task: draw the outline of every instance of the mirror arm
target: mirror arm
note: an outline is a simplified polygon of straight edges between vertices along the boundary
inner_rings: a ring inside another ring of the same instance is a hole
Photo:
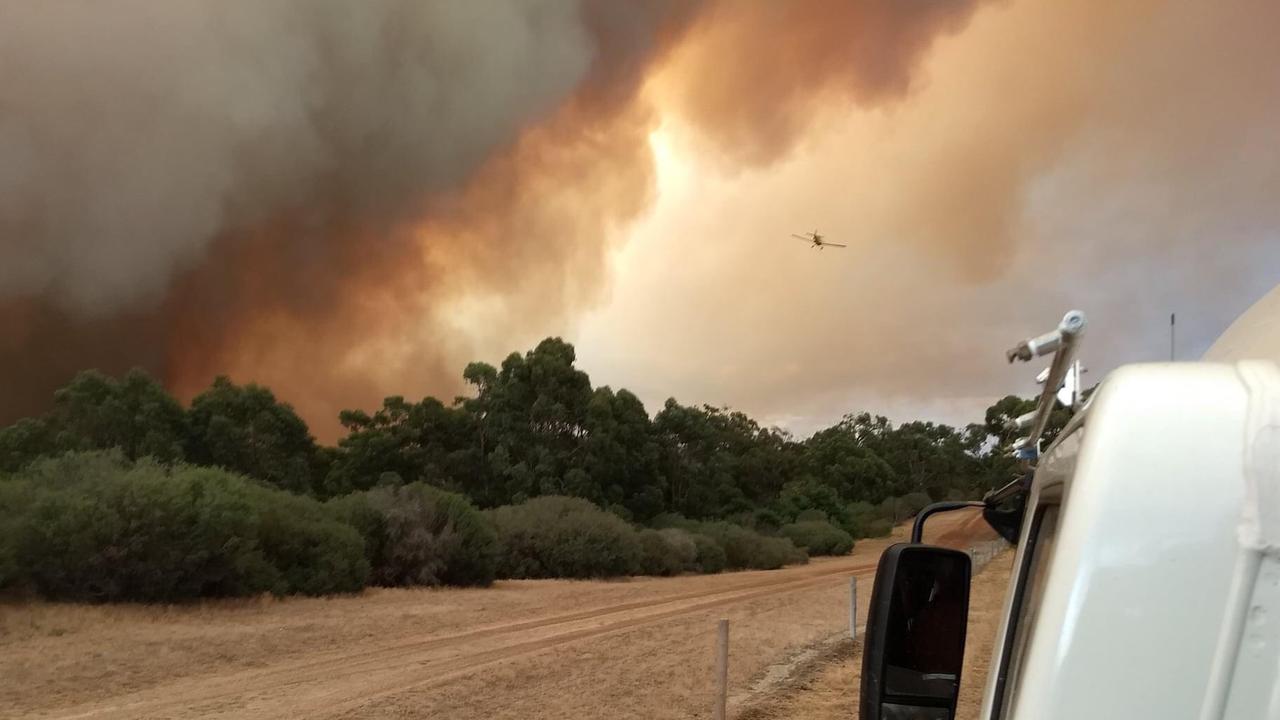
[[[983,498],[983,504],[989,507],[995,507],[1007,500],[1025,492],[1029,489],[1030,484],[1028,481],[1027,473],[998,489],[988,492]]]
[[[911,535],[911,543],[922,543],[923,531],[926,520],[932,515],[938,513],[973,507],[985,507],[985,503],[978,501],[944,501],[933,503],[922,509],[916,516]]]

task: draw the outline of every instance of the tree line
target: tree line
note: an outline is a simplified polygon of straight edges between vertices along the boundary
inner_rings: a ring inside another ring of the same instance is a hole
[[[116,378],[86,370],[57,392],[49,412],[0,429],[0,585],[20,577],[51,597],[147,600],[263,592],[316,594],[357,589],[367,584],[485,584],[495,577],[589,577],[777,567],[816,554],[848,553],[855,538],[882,534],[932,500],[971,498],[1014,477],[1007,421],[1031,409],[1033,402],[1010,395],[989,408],[983,421],[960,428],[929,422],[890,423],[884,416],[855,413],[803,440],[760,424],[740,411],[668,401],[652,417],[634,393],[592,385],[568,342],[549,337],[528,353],[513,353],[498,366],[472,362],[462,373],[473,392],[456,400],[388,398],[375,411],[346,410],[339,417],[347,433],[333,447],[317,444],[303,419],[265,387],[218,378],[186,408],[142,370]],[[1051,422],[1051,434],[1068,419],[1061,409]]]
[[[812,507],[836,515],[850,502],[876,503],[915,492],[936,499],[973,496],[1012,477],[1005,451],[1012,436],[1003,423],[1034,406],[1032,401],[1010,396],[990,407],[983,422],[962,428],[922,421],[894,425],[883,416],[855,413],[801,441],[740,412],[709,406],[686,406],[670,398],[652,418],[637,396],[626,390],[592,386],[587,374],[576,367],[573,346],[551,337],[526,354],[513,353],[498,366],[472,362],[463,373],[474,394],[448,403],[429,396],[417,402],[389,396],[376,411],[346,410],[339,416],[347,434],[333,447],[320,446],[295,411],[259,384],[238,385],[221,376],[185,408],[145,372],[136,369],[117,379],[87,370],[55,393],[52,411],[0,429],[0,471],[15,471],[34,460],[74,451],[118,448],[129,461],[149,456],[159,462],[221,467],[287,491],[325,499],[381,485],[421,482],[465,495],[480,507],[494,507],[544,495],[582,497],[629,520],[645,521],[667,511],[698,519],[756,516],[786,519]]]

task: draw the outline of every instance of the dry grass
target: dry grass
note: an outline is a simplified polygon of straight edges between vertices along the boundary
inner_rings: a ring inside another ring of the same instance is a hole
[[[785,691],[762,700],[739,715],[739,720],[846,720],[858,714],[859,676],[862,660],[861,643],[843,642],[817,667],[811,669]],[[957,720],[976,720],[979,715],[993,645],[1011,572],[1013,552],[1006,550],[994,558],[975,578],[972,589],[968,633]]]
[[[847,624],[847,577],[855,573],[868,591],[876,559],[890,539],[861,542],[853,555],[778,571],[609,582],[535,581],[502,582],[489,589],[375,590],[349,597],[219,602],[185,606],[95,606],[37,603],[0,604],[0,716],[123,718],[164,717],[361,717],[538,718],[586,717],[684,718],[708,716],[714,624],[722,616],[732,623],[730,688],[736,707],[744,707],[770,664],[831,637]],[[970,534],[972,526],[961,516],[939,525],[954,536]]]

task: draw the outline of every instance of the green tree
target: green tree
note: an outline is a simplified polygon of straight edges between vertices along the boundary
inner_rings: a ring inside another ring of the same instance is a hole
[[[1020,397],[1009,395],[999,400],[986,410],[983,425],[970,427],[975,442],[981,437],[983,470],[981,479],[975,483],[975,489],[981,491],[1003,486],[1025,472],[1023,464],[1013,457],[1014,444],[1027,434],[1027,430],[1020,430],[1013,426],[1013,420],[1036,409],[1038,399]],[[1041,447],[1046,448],[1055,440],[1074,414],[1074,410],[1055,403],[1041,438]]]
[[[810,473],[835,490],[845,500],[862,499],[877,502],[892,493],[898,483],[894,469],[865,444],[865,439],[872,430],[868,425],[871,421],[868,415],[846,416],[834,426],[815,433],[805,444],[806,467]]]
[[[56,391],[52,410],[45,417],[24,419],[0,432],[0,469],[15,470],[41,456],[51,456],[67,452],[117,448],[130,460],[151,456],[163,462],[174,462],[183,459],[183,440],[186,434],[186,416],[180,404],[156,381],[140,369],[133,369],[118,380],[93,370],[81,372],[66,386]]]
[[[999,400],[986,410],[984,421],[986,430],[999,445],[1007,447],[1026,434],[1027,430],[1017,430],[1012,423],[1017,417],[1035,411],[1039,398],[1025,398],[1009,395]],[[1072,409],[1063,406],[1055,401],[1042,437],[1042,446],[1046,447],[1054,441],[1074,413]]]
[[[783,432],[764,428],[743,413],[708,406],[696,407],[682,405],[670,398],[654,420],[654,429],[663,445],[663,459],[668,509],[699,518],[722,517],[738,513],[749,513],[772,500],[795,471],[798,463],[793,444]]]
[[[12,472],[20,469],[38,458],[57,454],[58,450],[55,441],[55,435],[47,418],[23,418],[10,426],[0,429],[0,471]]]
[[[482,363],[471,363],[463,376],[476,389],[476,396],[462,400],[462,408],[472,415],[477,425],[472,444],[481,459],[478,474],[467,478],[464,490],[483,506],[492,506],[544,495],[569,493],[586,497],[604,497],[599,484],[581,466],[581,454],[588,431],[587,416],[593,393],[588,375],[574,367],[576,356],[573,346],[558,338],[547,338],[527,354],[511,353],[497,369]]]
[[[886,418],[863,413],[845,420],[852,424],[852,431],[866,447],[892,469],[892,481],[887,488],[889,492],[881,497],[905,495],[914,492],[924,492],[936,497],[945,497],[953,487],[969,487],[982,472],[981,460],[975,453],[970,434],[947,425],[921,421],[909,422],[895,428]]]
[[[624,389],[614,393],[608,386],[594,390],[587,408],[584,437],[580,453],[573,460],[567,483],[570,494],[585,497],[602,506],[621,505],[633,518],[648,519],[664,510],[664,480],[660,472],[661,449],[644,406],[636,396]]]
[[[289,405],[277,400],[270,390],[255,384],[239,386],[220,375],[209,388],[194,399],[189,413],[190,431],[187,447],[188,460],[195,464],[221,467],[265,482],[279,488],[302,494],[313,494],[317,488],[317,477],[321,472],[319,448],[304,422]]]
[[[843,526],[850,521],[846,511],[846,504],[835,487],[810,476],[789,482],[784,486],[775,504],[778,513],[788,524],[798,520],[802,513],[809,513],[810,518],[815,511],[821,513],[826,519]]]
[[[449,407],[429,396],[416,404],[396,395],[385,399],[382,408],[371,415],[359,410],[342,411],[339,419],[349,432],[331,456],[324,490],[332,496],[370,488],[389,473],[393,473],[405,483],[424,482],[440,487],[455,489],[468,486],[469,480],[479,474],[480,454],[474,443],[478,429],[475,417],[460,407]]]

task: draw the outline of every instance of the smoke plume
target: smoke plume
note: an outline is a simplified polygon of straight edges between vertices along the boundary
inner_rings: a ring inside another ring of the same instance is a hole
[[[902,80],[874,87],[832,83],[830,94],[788,105],[811,124],[780,151],[750,156],[776,159],[766,173],[705,157],[708,128],[733,124],[733,116],[716,111],[724,98],[750,91],[751,82],[688,81],[680,65],[663,68],[653,82],[681,112],[662,131],[672,167],[659,177],[673,186],[635,231],[607,306],[589,316],[579,336],[580,353],[598,381],[626,385],[651,404],[673,394],[683,401],[725,403],[804,432],[862,407],[906,419],[924,416],[968,423],[1004,393],[1033,393],[1038,366],[1009,368],[1001,354],[1011,343],[1051,327],[1068,308],[1080,307],[1092,318],[1081,353],[1092,383],[1120,363],[1169,359],[1169,313],[1177,311],[1177,359],[1195,359],[1240,311],[1280,280],[1280,156],[1275,138],[1280,122],[1280,4],[1258,0],[1199,2],[1014,0],[980,5],[960,28],[953,19]],[[731,134],[724,156],[746,148],[774,149],[770,125]],[[816,227],[846,250],[809,251],[789,235]],[[715,54],[718,43],[708,39],[705,50],[682,44],[672,58]],[[759,70],[759,87],[775,87],[767,70]],[[784,44],[771,46],[790,62],[793,52]],[[812,77],[804,62],[794,77]]]
[[[816,111],[832,102],[888,106],[907,95],[934,38],[959,31],[974,10],[970,3],[935,0],[770,3],[597,0],[492,3],[328,0],[39,3],[3,0],[0,14],[0,421],[39,410],[74,371],[93,366],[113,373],[140,364],[187,398],[220,373],[272,387],[327,434],[339,408],[374,405],[385,393],[445,393],[456,388],[459,363],[486,342],[508,347],[529,324],[550,324],[599,300],[607,284],[609,251],[654,198],[654,168],[648,140],[663,110],[680,114],[727,167],[758,167],[779,160],[802,139]]]

